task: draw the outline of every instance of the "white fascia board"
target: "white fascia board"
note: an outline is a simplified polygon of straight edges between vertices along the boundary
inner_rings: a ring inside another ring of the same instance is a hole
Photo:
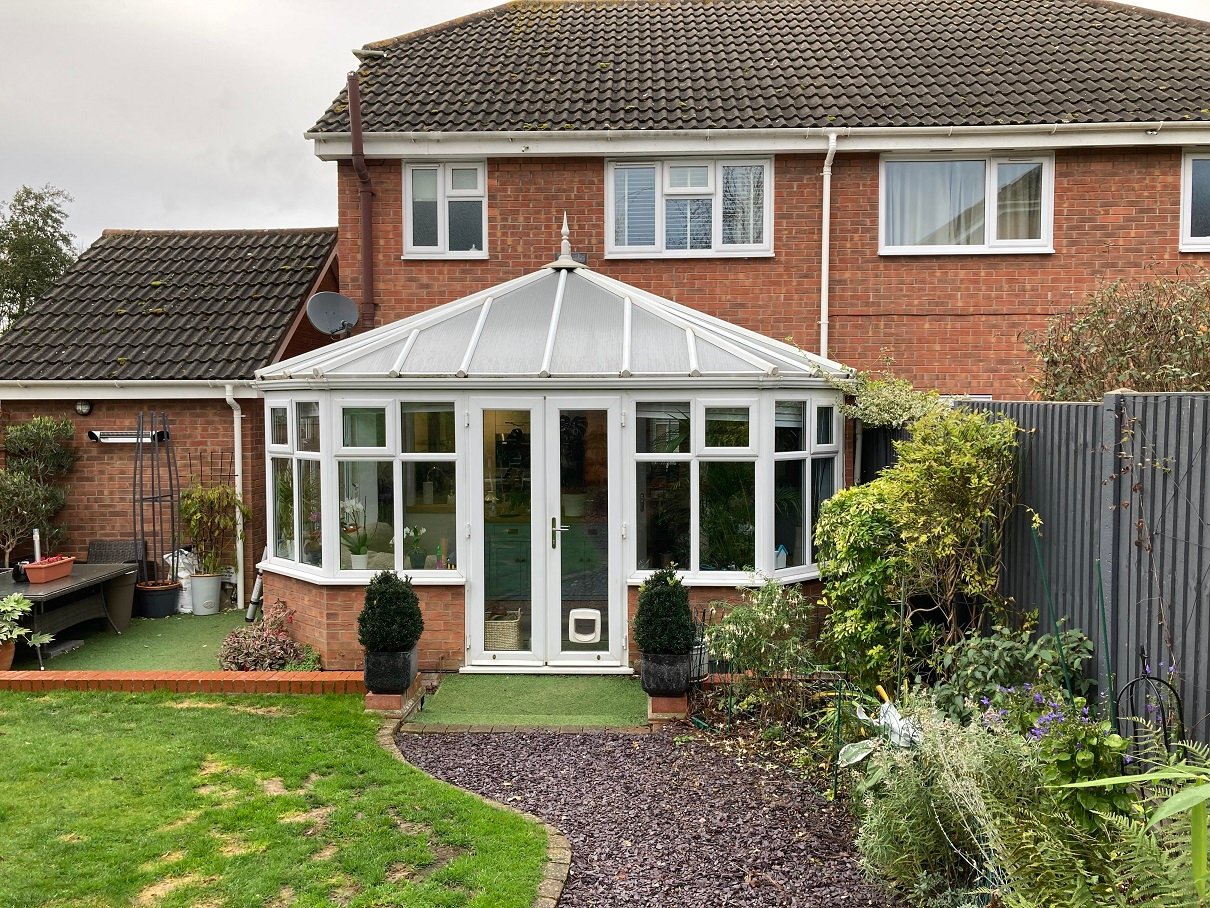
[[[836,134],[844,152],[1003,150],[1029,150],[1096,147],[1152,146],[1158,147],[1210,145],[1210,123],[1141,122],[1100,124],[1060,123],[1042,125],[721,130],[658,130],[562,132],[402,133],[372,133],[365,136],[366,157],[387,159],[456,158],[480,159],[490,156],[617,156],[624,155],[826,153],[829,134]],[[331,161],[351,158],[351,139],[348,134],[308,133],[319,159]]]
[[[638,373],[624,379],[613,373],[608,375],[564,377],[466,377],[446,376],[385,378],[379,375],[284,379],[278,376],[267,376],[257,383],[262,393],[284,392],[295,394],[305,390],[314,390],[349,393],[417,391],[452,394],[467,391],[485,391],[502,394],[518,391],[590,391],[596,393],[622,393],[682,389],[700,393],[714,389],[725,390],[741,389],[754,391],[774,388],[835,389],[827,381],[816,377],[783,373],[775,376],[756,374],[728,376],[705,375],[694,378],[687,375],[655,376]]]
[[[184,400],[208,399],[225,400],[227,387],[231,388],[233,398],[253,399],[259,396],[259,392],[248,380],[234,381],[102,381],[98,380],[78,381],[0,381],[0,400],[69,400],[84,399],[107,400]]]

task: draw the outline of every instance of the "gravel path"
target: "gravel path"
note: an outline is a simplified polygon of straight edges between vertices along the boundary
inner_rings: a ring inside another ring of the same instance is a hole
[[[728,752],[701,733],[690,735],[683,727],[650,734],[573,734],[547,731],[482,734],[398,734],[395,740],[405,758],[434,776],[537,815],[557,826],[570,840],[574,858],[560,908],[617,908],[624,905],[681,908],[872,906],[898,908],[901,904],[863,876],[854,845],[852,823],[843,808],[816,797],[798,774],[779,767],[753,763]]]

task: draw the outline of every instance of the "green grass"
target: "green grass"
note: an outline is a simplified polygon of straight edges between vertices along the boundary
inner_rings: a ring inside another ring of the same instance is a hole
[[[353,908],[384,905],[501,908],[529,906],[535,897],[545,856],[545,833],[539,825],[491,807],[392,758],[374,742],[378,719],[367,716],[357,697],[236,697],[66,692],[39,695],[0,691],[0,890],[5,908],[94,908],[146,904],[164,908],[348,905]]]
[[[85,640],[85,646],[46,661],[48,670],[220,670],[217,658],[223,640],[231,630],[244,624],[244,611],[226,610],[212,616],[176,615],[158,619],[133,619],[129,630],[118,636],[102,621],[85,623],[56,634],[56,641]],[[19,658],[14,668],[37,669],[37,660],[31,649]]]
[[[636,726],[646,723],[647,700],[636,679],[617,677],[528,675],[458,675],[444,676],[437,694],[427,698],[423,712],[414,712],[410,718],[412,722],[434,724],[578,726]]]

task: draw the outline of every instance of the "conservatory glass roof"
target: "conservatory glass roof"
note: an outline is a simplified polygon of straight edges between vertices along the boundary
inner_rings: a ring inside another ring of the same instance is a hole
[[[591,378],[684,380],[690,384],[720,379],[762,381],[775,378],[820,383],[827,377],[848,374],[841,365],[605,276],[563,257],[549,266],[516,279],[261,369],[256,376],[265,384],[290,379],[341,385],[384,379],[479,379],[492,381]]]

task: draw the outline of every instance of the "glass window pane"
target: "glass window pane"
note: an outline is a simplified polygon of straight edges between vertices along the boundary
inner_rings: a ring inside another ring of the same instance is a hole
[[[484,250],[483,227],[483,200],[452,200],[448,202],[449,218],[449,251],[480,251]]]
[[[403,463],[404,503],[404,568],[413,570],[428,569],[445,569],[457,563],[455,524],[456,508],[456,463],[452,461],[419,461]]]
[[[1041,238],[1042,178],[1042,164],[1038,162],[1022,163],[1002,163],[997,166],[997,240],[1024,240]]]
[[[710,447],[747,447],[749,443],[749,407],[705,407],[705,446]]]
[[[1210,159],[1194,159],[1191,163],[1191,195],[1190,232],[1192,237],[1210,237]]]
[[[320,435],[319,406],[317,402],[297,402],[296,407],[296,424],[298,436],[297,443],[297,450],[305,452],[318,452],[320,448]]]
[[[288,410],[284,407],[271,407],[270,412],[270,444],[285,446],[289,444],[288,431]]]
[[[300,511],[298,515],[299,532],[297,537],[302,541],[298,559],[304,563],[319,566],[322,562],[322,543],[323,503],[320,462],[316,460],[298,460]]]
[[[666,200],[665,245],[667,249],[689,250],[710,249],[712,241],[712,203],[710,199],[685,199],[673,198]]]
[[[612,631],[609,621],[609,547],[611,538],[608,503],[612,490],[609,485],[609,412],[597,409],[561,409],[559,414],[560,522],[567,529],[558,535],[557,552],[560,578],[560,649],[565,652],[609,651]]]
[[[984,221],[985,200],[984,161],[892,161],[885,164],[885,237],[888,244],[894,246],[948,245],[981,245],[985,242]]]
[[[755,464],[751,462],[701,462],[699,466],[699,499],[700,569],[704,571],[749,570],[755,566],[755,499],[754,488]]]
[[[705,164],[675,164],[669,166],[669,187],[674,188],[707,188],[709,184],[709,176],[710,166]]]
[[[618,246],[653,246],[656,241],[655,231],[656,211],[656,171],[654,166],[637,167],[617,167],[614,171],[614,244]]]
[[[439,246],[438,231],[438,170],[434,169],[415,169],[411,171],[411,181],[412,245],[422,247],[435,247]]]
[[[830,445],[835,443],[834,430],[835,417],[833,406],[819,406],[816,410],[816,444],[821,445]]]
[[[774,533],[775,569],[801,566],[806,563],[807,554],[804,544],[806,461],[802,460],[777,461],[774,466]]]
[[[532,576],[534,555],[531,521],[533,502],[533,485],[531,477],[532,416],[529,410],[484,410],[482,432],[484,489],[482,499],[484,530],[483,552],[484,646],[487,651],[527,651],[533,647],[533,615]]]
[[[764,219],[765,168],[761,165],[744,165],[740,166],[724,166],[722,170],[722,244],[761,244],[765,242],[763,233]]]
[[[463,167],[451,166],[450,170],[451,188],[456,191],[474,191],[479,189],[479,167]]]
[[[640,402],[637,406],[637,452],[642,453],[688,453],[691,449],[690,424],[690,406],[688,401],[675,402]]]
[[[371,570],[386,570],[395,568],[394,517],[394,464],[390,461],[337,461],[338,474],[340,569]]]
[[[810,524],[811,534],[811,562],[815,561],[814,535],[819,516],[821,506],[835,491],[835,457],[813,459],[811,463],[811,520]]]
[[[804,451],[807,434],[804,428],[805,424],[806,406],[803,401],[778,401],[776,405],[775,418],[775,452]]]
[[[402,453],[454,453],[455,447],[454,404],[446,402],[406,402],[401,404],[402,442]]]
[[[637,484],[637,567],[641,570],[656,569],[674,564],[686,570],[690,564],[690,462],[637,462],[636,466]]]
[[[272,531],[274,542],[274,553],[276,557],[297,560],[295,541],[293,462],[287,458],[271,458],[273,513],[274,517]]]
[[[386,425],[385,408],[377,407],[357,407],[355,408],[342,408],[342,437],[344,447],[386,447]]]

